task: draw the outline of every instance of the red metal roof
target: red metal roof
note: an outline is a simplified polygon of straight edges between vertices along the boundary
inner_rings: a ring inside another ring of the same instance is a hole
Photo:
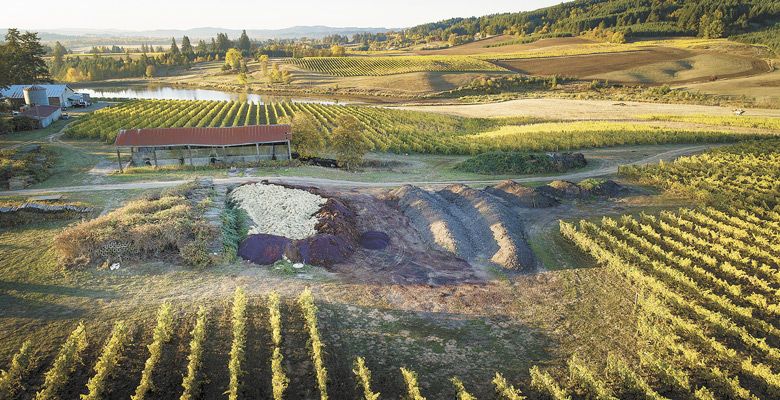
[[[57,106],[43,105],[36,105],[30,107],[18,115],[34,118],[44,118],[48,117],[61,108]]]
[[[250,126],[215,128],[199,128],[195,127],[181,128],[153,128],[120,130],[115,142],[115,146],[130,147],[153,147],[189,145],[196,146],[231,146],[261,143],[283,142],[291,139],[291,125],[252,125]]]

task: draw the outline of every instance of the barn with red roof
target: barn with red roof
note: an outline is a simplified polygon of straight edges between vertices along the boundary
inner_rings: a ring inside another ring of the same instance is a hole
[[[117,156],[121,163],[122,152],[129,152],[132,164],[138,166],[191,165],[189,166],[244,164],[254,163],[265,160],[291,160],[291,149],[290,144],[292,137],[291,125],[256,125],[233,127],[215,127],[153,128],[120,130],[115,141]]]

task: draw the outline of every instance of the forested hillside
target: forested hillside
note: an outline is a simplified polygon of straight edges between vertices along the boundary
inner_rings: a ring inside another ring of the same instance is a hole
[[[696,1],[674,0],[578,0],[529,12],[507,13],[479,17],[451,19],[410,28],[406,33],[418,36],[438,36],[445,39],[453,35],[493,35],[505,33],[522,35],[561,32],[576,34],[596,28],[612,28],[629,36],[697,35],[707,37],[723,37],[762,29],[775,23],[780,15],[780,0],[706,0]]]

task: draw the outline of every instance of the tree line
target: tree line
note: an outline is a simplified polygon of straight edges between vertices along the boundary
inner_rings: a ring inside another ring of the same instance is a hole
[[[661,35],[697,34],[704,37],[721,37],[753,30],[774,22],[780,14],[780,2],[769,0],[704,0],[698,1],[668,0],[580,0],[526,12],[498,14],[480,17],[456,18],[417,26],[406,30],[407,36],[433,38],[444,40],[453,34],[466,36],[508,34],[527,35],[554,32],[569,32],[575,34],[597,28],[620,28],[625,31],[630,27],[634,27],[632,34],[653,33]]]

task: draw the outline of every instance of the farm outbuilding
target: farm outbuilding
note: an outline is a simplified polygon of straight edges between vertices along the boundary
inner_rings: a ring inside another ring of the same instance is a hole
[[[71,107],[71,99],[75,94],[74,90],[67,85],[63,84],[20,84],[10,86],[5,89],[0,89],[0,96],[8,99],[13,107],[17,108],[23,105],[49,105],[63,107]],[[42,102],[43,97],[46,97],[47,103]],[[42,94],[45,89],[45,96]],[[33,104],[27,102],[31,100]],[[29,97],[32,93],[32,98]]]
[[[138,166],[151,166],[182,165],[200,166],[214,164],[252,163],[264,160],[291,160],[291,149],[290,144],[292,133],[290,125],[252,125],[248,126],[215,128],[156,128],[120,130],[115,142],[117,157],[121,157],[121,150],[130,151],[132,164]]]
[[[45,128],[61,118],[62,112],[60,106],[44,105],[35,105],[26,108],[26,109],[18,115],[20,116],[32,118],[38,121],[40,128]]]

